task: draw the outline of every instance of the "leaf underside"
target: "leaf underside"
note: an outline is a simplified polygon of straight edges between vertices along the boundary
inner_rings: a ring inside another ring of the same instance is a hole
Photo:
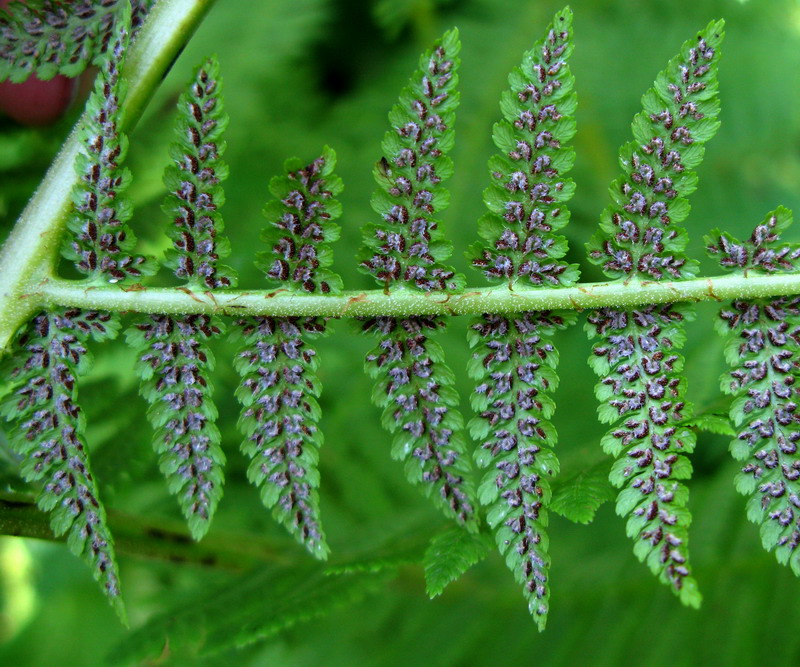
[[[677,351],[684,342],[684,322],[693,312],[685,306],[666,304],[623,311],[607,308],[589,313],[587,328],[590,337],[597,337],[589,363],[601,379],[595,392],[600,403],[599,420],[614,426],[602,441],[604,450],[616,458],[609,480],[622,489],[617,500],[617,513],[628,517],[627,532],[634,541],[634,553],[689,606],[699,606],[701,598],[688,561],[688,488],[680,482],[691,477],[691,465],[685,455],[693,450],[696,436],[685,424],[691,417],[691,406],[685,402],[686,384],[682,374],[683,358]],[[705,144],[718,129],[717,69],[723,22],[713,22],[693,40],[687,41],[656,80],[655,86],[642,97],[644,110],[635,116],[632,126],[634,140],[620,148],[620,163],[625,173],[610,185],[612,203],[601,215],[600,230],[587,245],[590,261],[600,265],[608,278],[655,280],[693,278],[698,264],[683,253],[689,237],[680,225],[690,212],[687,196],[697,188],[697,175],[692,171],[703,159]]]

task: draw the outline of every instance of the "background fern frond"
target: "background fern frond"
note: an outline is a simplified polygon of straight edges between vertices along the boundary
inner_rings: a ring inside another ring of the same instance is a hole
[[[573,522],[584,524],[590,523],[594,520],[597,510],[606,502],[614,500],[615,496],[614,488],[609,482],[609,465],[605,460],[577,472],[570,476],[561,476],[552,483],[552,496],[549,507],[554,512]]]
[[[457,527],[450,527],[433,538],[425,553],[423,563],[425,570],[426,591],[431,598],[437,597],[444,591],[445,587],[462,576],[466,571],[486,557],[489,552],[491,545],[487,536],[481,533],[477,534],[467,532]]]
[[[503,120],[494,125],[493,142],[502,151],[488,161],[493,184],[484,192],[484,201],[489,211],[478,222],[479,233],[484,240],[471,247],[471,263],[493,282],[521,283],[536,286],[566,286],[578,281],[578,266],[560,260],[567,252],[566,238],[554,233],[569,222],[569,212],[565,205],[575,192],[575,182],[562,176],[572,168],[575,157],[574,150],[566,145],[576,132],[575,113],[578,98],[573,91],[574,80],[567,62],[573,51],[571,11],[567,8],[556,14],[543,39],[524,54],[521,66],[515,68],[509,76],[510,90],[504,91],[501,102]]]
[[[477,515],[471,479],[471,470],[463,436],[463,419],[457,408],[458,396],[453,386],[453,373],[445,364],[441,347],[428,336],[445,325],[441,318],[431,317],[396,318],[382,317],[365,321],[362,329],[379,337],[380,344],[367,355],[366,370],[376,381],[372,400],[383,409],[382,422],[384,428],[395,435],[392,445],[392,457],[405,462],[406,475],[411,483],[422,486],[423,491],[448,515],[471,531],[477,530]]]
[[[37,500],[38,507],[50,513],[53,532],[58,536],[66,533],[69,549],[85,561],[120,617],[125,620],[113,540],[108,528],[105,510],[90,470],[85,434],[85,417],[78,403],[78,378],[86,373],[91,363],[91,356],[86,345],[89,338],[103,340],[116,337],[119,329],[118,316],[102,312],[61,309],[37,315],[17,337],[13,354],[4,360],[4,374],[12,379],[11,390],[1,407],[2,413],[12,424],[9,442],[14,451],[23,458],[21,472],[25,479],[42,483]]]
[[[130,173],[123,165],[128,147],[127,137],[118,130],[126,84],[119,77],[129,39],[128,19],[120,18],[115,39],[110,46],[88,103],[87,123],[82,129],[83,145],[76,162],[76,169],[81,179],[73,190],[73,210],[68,226],[71,236],[66,237],[62,253],[64,257],[74,262],[77,270],[94,282],[116,283],[154,272],[156,267],[151,259],[132,253],[136,243],[136,238],[127,223],[132,213],[132,206],[126,194],[131,178]]]
[[[11,2],[0,14],[0,81],[8,79],[19,83],[33,74],[44,81],[58,74],[75,77],[91,64],[99,65],[108,49],[114,42],[114,35],[119,17],[129,11],[131,18],[131,29],[135,35],[147,12],[158,0],[79,0],[72,2],[46,0],[38,3]]]
[[[340,228],[331,221],[341,216],[341,206],[335,198],[343,189],[342,181],[335,173],[336,153],[326,146],[319,158],[304,166],[296,157],[287,161],[284,167],[285,175],[274,177],[270,183],[270,192],[276,199],[267,204],[264,213],[271,225],[262,232],[262,239],[271,250],[260,254],[259,266],[273,283],[298,292],[336,293],[342,289],[342,279],[328,268],[333,261],[329,244],[339,238]]]
[[[307,339],[326,333],[324,320],[316,318],[247,318],[237,323],[237,330],[244,343],[233,363],[243,379],[236,396],[243,407],[238,426],[246,438],[241,449],[252,460],[247,473],[249,481],[260,489],[263,504],[273,510],[273,514],[316,557],[326,559],[329,551],[320,522],[318,489],[320,482],[318,468],[319,449],[323,439],[317,425],[321,414],[317,399],[320,393],[320,385],[315,373],[318,364],[315,350],[307,343]]]
[[[165,265],[190,288],[213,289],[235,286],[236,276],[231,268],[219,264],[219,259],[230,254],[230,244],[223,234],[224,226],[219,209],[224,203],[224,191],[220,183],[228,177],[228,167],[221,159],[226,147],[222,137],[229,121],[223,107],[222,84],[219,75],[219,65],[215,58],[209,58],[197,70],[194,78],[180,98],[178,105],[179,113],[174,131],[175,141],[171,147],[172,164],[165,169],[164,181],[169,191],[163,207],[174,223],[167,228],[175,249],[168,250]]]
[[[464,278],[443,262],[451,256],[452,246],[445,238],[436,218],[449,203],[449,193],[441,184],[453,174],[453,164],[447,153],[453,147],[455,112],[460,97],[457,91],[460,43],[457,30],[450,30],[420,60],[420,65],[388,116],[393,129],[387,132],[382,143],[383,155],[373,172],[380,189],[372,195],[372,209],[381,216],[381,221],[363,227],[363,246],[359,256],[361,271],[372,276],[385,288],[405,286],[425,291],[458,289],[464,285]]]
[[[224,327],[218,318],[205,315],[152,315],[127,330],[128,343],[138,352],[136,370],[141,378],[141,392],[149,404],[148,417],[155,431],[153,445],[159,456],[159,466],[166,478],[171,492],[176,496],[194,539],[200,539],[206,533],[222,494],[224,454],[220,446],[220,434],[216,424],[218,412],[212,399],[213,387],[210,375],[214,368],[214,359],[206,341],[221,335]]]

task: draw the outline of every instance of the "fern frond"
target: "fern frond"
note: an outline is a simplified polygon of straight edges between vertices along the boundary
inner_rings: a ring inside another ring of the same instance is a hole
[[[127,152],[128,144],[127,137],[118,130],[121,110],[125,95],[125,84],[120,78],[120,72],[129,40],[128,20],[120,18],[119,31],[109,48],[87,107],[89,121],[82,129],[83,145],[76,161],[76,169],[81,179],[72,192],[73,210],[68,226],[71,236],[66,237],[62,252],[64,257],[75,262],[76,269],[95,282],[115,283],[154,272],[156,267],[150,259],[131,253],[136,243],[136,238],[127,224],[132,214],[132,206],[126,194],[130,181],[130,172],[122,166]]]
[[[325,333],[325,322],[317,318],[278,318],[262,317],[243,320],[237,323],[237,330],[246,345],[238,352],[234,365],[243,379],[236,395],[243,407],[238,426],[246,438],[241,449],[252,460],[247,473],[250,482],[260,488],[263,504],[272,509],[274,515],[315,557],[326,559],[329,551],[320,523],[318,490],[320,481],[317,465],[323,437],[317,426],[320,415],[317,399],[320,393],[320,385],[315,373],[318,364],[315,350],[308,345],[305,339]]]
[[[172,656],[212,656],[226,650],[244,647],[302,623],[325,615],[336,609],[353,603],[378,590],[396,575],[397,570],[371,571],[357,571],[350,573],[329,573],[321,571],[318,564],[280,567],[260,567],[223,584],[211,587],[203,585],[161,613],[155,615],[117,644],[106,660],[109,665],[145,663],[156,659],[168,644]]]
[[[556,14],[544,38],[524,54],[521,66],[515,68],[509,76],[510,90],[504,91],[501,101],[503,119],[494,125],[493,142],[502,151],[488,161],[493,184],[484,192],[484,200],[489,212],[479,220],[479,235],[486,240],[471,246],[472,266],[480,270],[491,282],[506,282],[511,286],[518,282],[535,286],[568,286],[577,281],[579,273],[577,265],[559,261],[567,252],[566,238],[554,233],[569,222],[569,211],[564,204],[574,195],[575,183],[562,175],[572,168],[575,156],[573,149],[565,146],[576,132],[574,115],[578,99],[573,91],[574,81],[567,62],[572,52],[572,12],[566,9]]]
[[[218,318],[205,315],[170,316],[154,314],[130,327],[126,334],[128,342],[138,353],[136,370],[142,380],[140,391],[149,404],[148,417],[154,429],[154,447],[159,456],[159,465],[168,482],[170,492],[176,495],[193,537],[199,540],[207,531],[222,493],[224,454],[220,446],[220,434],[215,422],[219,413],[212,399],[213,385],[209,376],[214,368],[214,359],[206,342],[221,335],[224,326]]]
[[[393,287],[408,287],[425,291],[461,289],[465,278],[443,263],[451,256],[452,246],[444,237],[436,217],[449,204],[449,193],[441,184],[453,174],[452,160],[445,154],[453,147],[455,112],[460,97],[456,90],[460,45],[457,30],[450,30],[420,60],[420,65],[389,115],[392,129],[387,132],[382,143],[383,156],[374,169],[375,179],[380,188],[372,195],[372,209],[382,217],[379,223],[365,225],[362,231],[364,245],[359,255],[361,271],[372,276],[387,290]]]
[[[218,209],[224,204],[224,191],[220,183],[228,177],[228,167],[221,159],[226,146],[222,136],[228,123],[228,117],[224,110],[218,61],[210,57],[197,69],[193,80],[178,101],[179,113],[175,128],[176,141],[171,146],[172,164],[165,169],[164,181],[169,191],[163,209],[175,223],[168,228],[175,249],[168,250],[165,265],[173,271],[177,277],[186,281],[189,288],[212,289],[235,286],[236,278],[233,269],[219,264],[219,259],[230,254],[228,239],[222,235],[224,224]]]
[[[468,570],[487,556],[491,546],[488,537],[483,534],[474,534],[457,527],[450,527],[432,539],[428,548],[425,553],[423,563],[425,571],[426,591],[430,598],[438,597],[449,584],[457,580]]]
[[[500,551],[523,590],[531,612],[541,630],[545,626],[549,599],[549,561],[546,528],[548,521],[547,507],[551,494],[549,479],[558,472],[559,464],[552,448],[556,440],[555,428],[548,420],[556,407],[548,395],[559,383],[555,370],[558,354],[551,340],[553,332],[575,322],[574,315],[543,311],[504,315],[485,314],[472,324],[469,338],[473,353],[469,368],[470,376],[479,382],[470,400],[477,417],[469,422],[471,435],[480,445],[474,456],[480,468],[487,468],[478,492],[480,502],[488,508],[487,518]],[[492,183],[483,196],[489,212],[478,221],[478,231],[484,241],[472,245],[472,265],[492,281],[546,288],[573,284],[578,278],[578,268],[560,260],[567,253],[567,239],[554,233],[570,221],[566,203],[574,192],[574,183],[561,176],[572,167],[575,152],[565,144],[575,133],[574,113],[577,101],[567,60],[572,52],[572,13],[567,7],[556,14],[544,37],[523,55],[522,63],[509,74],[510,89],[504,92],[501,100],[502,120],[494,125],[493,141],[502,152],[488,160]]]
[[[458,397],[453,385],[454,373],[445,365],[442,348],[427,337],[445,324],[442,318],[420,316],[405,319],[386,317],[370,319],[364,323],[363,330],[380,337],[380,344],[366,356],[366,370],[376,381],[372,400],[383,409],[382,420],[384,428],[395,435],[392,446],[392,457],[405,462],[406,475],[411,483],[422,486],[423,490],[446,514],[471,531],[477,531],[477,520],[469,459],[466,454],[463,433],[463,418],[457,409]]]
[[[553,449],[557,434],[550,420],[556,405],[548,395],[559,385],[556,370],[558,354],[550,339],[556,330],[565,328],[574,322],[574,314],[542,311],[509,316],[485,315],[471,326],[470,337],[473,354],[468,370],[471,376],[479,382],[471,396],[472,407],[479,416],[469,421],[470,434],[480,445],[475,454],[479,468],[489,468],[478,489],[479,501],[488,508],[487,521],[494,531],[497,545],[518,582],[522,585],[531,613],[542,630],[546,621],[550,591],[548,541],[545,529],[548,523],[547,507],[551,497],[550,478],[558,473],[559,465]]]
[[[72,2],[46,0],[38,3],[11,2],[0,15],[0,81],[22,82],[33,74],[44,81],[59,74],[74,78],[91,64],[100,65],[104,55],[113,41],[118,18],[126,12],[130,13],[132,30],[135,35],[147,13],[157,0],[79,0]]]
[[[552,496],[550,504],[550,509],[561,516],[576,523],[587,524],[592,522],[599,507],[606,502],[614,500],[616,494],[614,488],[609,482],[609,465],[605,460],[566,477],[562,475],[552,485]]]
[[[42,510],[50,512],[53,532],[58,536],[66,533],[69,549],[89,564],[95,578],[124,622],[125,616],[119,585],[119,578],[114,546],[96,484],[91,474],[85,436],[85,417],[77,401],[79,376],[86,373],[92,361],[86,343],[90,337],[98,341],[115,337],[119,329],[118,317],[107,313],[69,309],[38,314],[17,337],[12,355],[4,361],[6,376],[11,378],[11,390],[1,407],[2,413],[12,424],[9,442],[14,451],[23,458],[21,471],[24,479],[42,483],[37,502]]]
[[[689,606],[699,606],[701,599],[688,562],[687,537],[691,518],[687,508],[688,490],[680,481],[691,477],[691,465],[685,455],[693,450],[696,437],[687,425],[693,411],[684,399],[686,391],[682,356],[676,352],[684,343],[684,322],[693,315],[689,307],[667,304],[624,311],[607,308],[589,314],[587,328],[590,337],[597,337],[589,363],[602,380],[596,387],[600,420],[615,426],[603,439],[603,449],[616,458],[609,480],[622,490],[617,499],[617,514],[628,516],[627,533],[635,540],[634,553]],[[601,215],[600,230],[587,245],[590,261],[600,265],[609,278],[652,280],[689,278],[695,275],[697,263],[683,254],[689,237],[680,225],[690,212],[687,197],[697,187],[697,176],[692,170],[704,157],[704,145],[718,129],[717,73],[723,22],[712,22],[692,40],[686,42],[642,99],[644,110],[635,116],[632,126],[634,140],[620,148],[620,163],[626,173],[611,184],[610,192],[613,203]]]
[[[325,333],[326,323],[324,318],[272,317],[254,317],[238,321],[235,336],[244,340],[234,365],[243,379],[236,396],[243,407],[238,426],[245,437],[241,450],[251,459],[247,478],[260,489],[263,503],[316,558],[327,559],[329,551],[320,520],[318,459],[323,437],[318,428],[320,384],[316,376],[317,356],[308,339]],[[261,233],[270,250],[260,253],[257,264],[266,274],[268,279],[289,290],[302,293],[328,293],[341,291],[341,278],[329,269],[332,259],[330,243],[339,237],[339,228],[331,221],[341,215],[341,206],[334,197],[342,191],[342,181],[333,173],[336,163],[336,153],[326,146],[321,156],[305,166],[297,157],[285,162],[285,175],[273,177],[269,190],[276,199],[267,204],[264,213],[272,225]]]
[[[276,199],[267,204],[264,213],[271,225],[262,232],[262,239],[271,249],[259,255],[259,266],[266,274],[268,279],[284,288],[299,292],[328,294],[341,291],[342,279],[328,268],[332,262],[332,252],[327,245],[339,238],[340,228],[331,221],[341,216],[341,206],[335,198],[343,189],[342,181],[334,172],[336,164],[336,153],[326,145],[321,156],[305,166],[295,157],[285,163],[285,176],[275,176],[270,183],[270,192]]]
[[[732,371],[722,377],[722,391],[736,396],[729,414],[736,431],[730,447],[733,457],[745,464],[735,479],[737,491],[748,497],[747,517],[759,526],[764,549],[775,551],[778,562],[789,565],[796,576],[800,576],[800,431],[800,415],[796,414],[800,379],[800,296],[736,300],[721,309],[717,329],[727,341],[725,354]],[[783,207],[767,215],[763,223],[757,226],[748,241],[742,243],[730,236],[716,233],[708,239],[710,255],[718,255],[721,267],[736,272],[754,270],[771,273],[796,270],[798,245],[781,243],[780,235],[792,222],[791,212]]]

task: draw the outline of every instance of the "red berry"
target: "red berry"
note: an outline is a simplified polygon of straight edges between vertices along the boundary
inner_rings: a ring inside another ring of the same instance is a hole
[[[48,81],[41,81],[33,75],[22,83],[16,84],[7,81],[0,83],[0,112],[4,113],[19,123],[26,125],[44,125],[52,123],[60,117],[69,106],[74,97],[76,88],[76,80],[59,75]],[[0,0],[0,9],[8,4],[9,0]]]

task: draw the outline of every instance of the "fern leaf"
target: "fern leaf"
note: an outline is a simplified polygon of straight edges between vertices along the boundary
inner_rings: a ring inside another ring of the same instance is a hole
[[[479,467],[488,469],[479,487],[478,494],[482,505],[487,506],[487,521],[494,532],[498,547],[528,600],[530,610],[542,630],[546,621],[550,591],[548,541],[545,531],[548,523],[547,507],[551,497],[550,478],[557,474],[560,466],[553,450],[557,435],[552,423],[548,421],[554,410],[554,403],[548,395],[557,388],[558,378],[555,371],[559,356],[550,339],[555,330],[564,328],[574,322],[574,313],[526,312],[514,316],[485,315],[472,325],[470,340],[474,354],[469,366],[469,375],[479,382],[471,398],[472,407],[479,416],[469,422],[471,436],[480,444],[475,454]]]
[[[691,518],[687,509],[688,489],[680,481],[691,476],[691,465],[685,455],[693,451],[696,434],[684,424],[691,414],[691,406],[685,402],[685,381],[682,377],[683,359],[677,352],[684,342],[683,324],[692,312],[671,303],[628,311],[605,309],[590,313],[586,329],[590,336],[601,338],[594,346],[590,364],[602,379],[596,388],[600,421],[615,425],[602,441],[604,450],[616,458],[610,477],[612,484],[622,488],[617,500],[617,514],[628,517],[627,533],[635,541],[634,552],[666,584],[674,590],[684,604],[698,606],[701,598],[690,572],[687,543]]]
[[[379,186],[372,199],[372,209],[382,217],[379,223],[365,225],[362,231],[364,245],[359,256],[361,271],[372,276],[387,290],[391,287],[408,287],[424,291],[461,289],[464,283],[463,276],[455,274],[452,268],[442,263],[451,255],[452,247],[444,238],[436,217],[449,203],[449,194],[442,184],[453,172],[452,160],[445,154],[453,147],[455,112],[460,97],[456,91],[460,44],[457,31],[453,30],[446,33],[420,60],[420,65],[389,115],[392,129],[387,132],[382,143],[383,156],[374,169],[375,179]]]
[[[113,45],[116,25],[120,16],[129,13],[134,34],[143,22],[145,15],[157,0],[78,0],[74,2],[46,0],[38,3],[11,2],[0,15],[0,81],[22,82],[32,74],[45,81],[59,74],[74,78],[91,64],[100,65],[110,45]]]
[[[205,315],[170,316],[154,314],[136,324],[127,331],[128,344],[139,351],[136,370],[142,380],[141,392],[149,404],[148,417],[154,429],[154,447],[159,456],[159,465],[168,482],[170,492],[176,495],[193,537],[199,540],[207,531],[222,494],[224,455],[220,446],[220,435],[215,423],[218,413],[212,398],[213,386],[209,376],[214,368],[214,359],[207,344],[207,340],[221,335],[223,325],[218,318]]]
[[[50,512],[53,532],[58,536],[67,534],[68,548],[86,562],[111,603],[125,623],[125,614],[119,587],[119,577],[114,546],[96,484],[91,474],[85,436],[85,418],[78,404],[78,378],[87,372],[92,360],[86,345],[88,339],[102,340],[116,337],[119,327],[118,317],[107,313],[69,309],[38,314],[18,336],[11,356],[4,361],[6,376],[11,378],[11,390],[2,405],[2,413],[12,424],[9,441],[13,450],[23,458],[22,474],[25,479],[43,484],[36,502],[42,510]]]
[[[445,325],[442,318],[420,316],[404,319],[385,317],[371,319],[364,323],[363,330],[378,335],[380,344],[367,355],[366,371],[377,380],[372,398],[378,406],[384,408],[382,418],[383,427],[395,435],[392,446],[392,457],[405,462],[406,476],[412,484],[421,485],[424,491],[446,514],[471,531],[477,530],[477,519],[470,476],[471,470],[462,433],[463,419],[457,409],[458,397],[453,385],[453,372],[444,364],[442,347],[428,338],[430,333]]]
[[[75,165],[81,180],[73,190],[73,211],[68,223],[71,237],[66,238],[62,253],[64,257],[75,262],[76,269],[94,281],[115,283],[155,272],[155,265],[145,257],[131,253],[137,241],[127,223],[132,213],[132,206],[126,195],[130,180],[130,172],[122,166],[127,152],[128,142],[124,134],[120,133],[118,126],[125,89],[120,73],[128,42],[129,29],[126,21],[121,19],[117,35],[109,49],[87,107],[89,121],[83,129],[83,146]]]
[[[635,116],[632,125],[634,140],[621,148],[619,160],[625,174],[613,182],[609,190],[613,202],[601,215],[600,230],[587,245],[590,261],[601,266],[608,278],[653,280],[691,278],[696,274],[697,261],[687,259],[684,252],[688,239],[685,229],[678,225],[687,218],[690,208],[686,197],[697,188],[697,175],[692,171],[704,158],[704,145],[717,131],[719,110],[717,73],[723,22],[712,22],[692,40],[686,42],[679,53],[657,77],[655,84],[642,98],[643,111]]]
[[[613,500],[615,496],[614,489],[608,481],[609,467],[605,461],[580,471],[569,477],[561,477],[552,484],[552,497],[549,509],[565,518],[576,523],[588,524],[592,522],[599,507],[606,502]]]
[[[444,591],[445,587],[459,578],[468,570],[487,556],[489,549],[485,536],[478,534],[473,534],[456,527],[451,527],[432,539],[424,557],[423,563],[425,570],[426,590],[430,598],[436,597]]]
[[[684,344],[684,321],[693,315],[687,307],[668,304],[625,311],[606,308],[589,314],[587,333],[600,339],[594,346],[590,364],[601,379],[596,388],[600,421],[615,425],[602,441],[605,451],[616,458],[609,479],[622,490],[617,499],[617,514],[628,517],[627,532],[635,540],[634,553],[689,606],[699,606],[701,598],[688,561],[688,489],[680,481],[691,476],[691,465],[685,455],[694,450],[695,436],[687,424],[691,417],[691,406],[685,402],[686,384],[682,376],[683,358],[677,351]],[[704,145],[718,129],[717,69],[722,38],[722,21],[712,22],[692,40],[686,42],[679,53],[658,76],[654,87],[642,97],[644,110],[635,116],[632,126],[634,140],[621,148],[620,163],[626,173],[611,184],[610,192],[613,203],[601,215],[600,230],[587,246],[590,260],[600,266],[609,278],[652,280],[689,278],[695,275],[697,263],[683,254],[689,237],[680,225],[690,212],[687,197],[697,186],[697,176],[692,170],[704,158]]]
[[[558,384],[555,368],[559,356],[550,338],[554,331],[575,322],[573,315],[547,312],[529,312],[511,316],[485,314],[472,323],[470,341],[474,353],[468,371],[479,383],[470,399],[477,416],[469,423],[471,435],[480,445],[475,455],[479,467],[488,469],[479,488],[479,499],[488,509],[487,519],[508,566],[520,584],[539,628],[544,629],[549,603],[549,561],[546,528],[548,520],[547,507],[551,494],[549,479],[558,472],[558,462],[552,448],[556,440],[555,428],[548,420],[555,407],[548,395]],[[546,288],[575,283],[578,277],[577,266],[561,261],[567,250],[566,239],[554,233],[570,220],[566,203],[574,192],[574,184],[561,176],[571,168],[575,154],[565,144],[575,133],[573,80],[567,61],[572,52],[572,13],[568,8],[556,13],[543,38],[524,54],[522,63],[509,74],[510,87],[501,98],[502,120],[494,126],[494,142],[502,152],[489,159],[489,170],[493,180],[483,197],[489,212],[478,221],[479,234],[485,240],[472,246],[472,265],[492,281]]]
[[[792,212],[784,207],[779,207],[774,211],[770,212],[762,223],[756,226],[748,241],[741,242],[729,234],[715,230],[705,238],[706,246],[709,255],[716,256],[722,268],[731,271],[766,273],[797,271],[800,267],[800,245],[781,242],[780,234],[792,224]]]
[[[323,318],[255,317],[237,322],[237,335],[245,341],[238,353],[235,365],[243,380],[236,394],[243,407],[238,426],[245,437],[241,450],[252,460],[247,475],[252,484],[260,488],[262,501],[279,521],[317,558],[327,559],[329,551],[320,522],[318,458],[323,438],[318,428],[320,384],[316,376],[317,356],[308,339],[325,333],[326,325]],[[333,173],[336,163],[335,151],[325,146],[321,156],[305,166],[296,158],[286,161],[285,175],[272,178],[270,190],[275,199],[267,204],[264,213],[272,225],[261,233],[270,250],[260,254],[257,264],[266,274],[268,279],[289,290],[304,293],[341,291],[341,278],[329,269],[332,259],[330,243],[339,237],[339,228],[331,221],[341,215],[341,205],[333,198],[343,190],[341,180]]]
[[[224,204],[224,192],[220,183],[228,177],[228,166],[220,159],[226,147],[222,137],[229,119],[224,111],[219,66],[215,58],[210,58],[199,67],[192,82],[181,96],[178,104],[179,114],[175,129],[176,140],[171,147],[173,162],[164,172],[164,181],[169,191],[163,209],[175,222],[168,229],[175,248],[167,252],[166,266],[173,270],[177,277],[186,281],[189,288],[213,289],[235,285],[236,277],[232,269],[219,264],[219,259],[230,254],[229,242],[223,234],[224,224],[218,209]]]
[[[574,164],[574,150],[565,146],[576,132],[574,115],[578,99],[573,91],[574,79],[567,63],[573,49],[571,36],[572,12],[566,9],[555,15],[545,37],[524,54],[521,66],[515,68],[509,76],[510,90],[504,91],[501,102],[503,120],[495,124],[493,136],[495,144],[502,152],[491,158],[488,164],[493,183],[484,193],[484,200],[489,212],[479,220],[479,234],[486,241],[475,244],[471,250],[473,267],[480,269],[490,281],[537,286],[568,286],[577,281],[579,273],[577,265],[559,261],[567,252],[566,238],[553,232],[568,224],[569,212],[565,205],[575,191],[574,181],[562,177]]]
[[[341,216],[341,206],[335,198],[343,189],[341,179],[333,173],[336,163],[336,153],[326,145],[321,156],[305,166],[295,157],[285,163],[286,175],[274,177],[270,184],[270,192],[276,199],[268,203],[263,212],[272,225],[263,231],[262,239],[270,247],[270,251],[261,253],[259,266],[266,274],[268,279],[284,288],[299,292],[339,293],[342,286],[342,279],[328,268],[332,262],[332,253],[327,245],[339,238],[339,227],[330,221]]]
[[[243,407],[238,426],[246,438],[241,449],[251,460],[247,478],[260,489],[263,504],[272,510],[274,516],[316,557],[326,559],[329,552],[319,518],[319,474],[317,465],[323,437],[317,426],[321,411],[317,402],[321,387],[315,373],[318,364],[315,350],[307,344],[307,339],[325,333],[325,321],[315,318],[278,318],[262,317],[243,320],[236,324],[245,344],[239,352],[234,365],[243,379],[236,395]]]
[[[726,339],[726,357],[733,370],[722,377],[722,390],[736,397],[729,412],[735,431],[730,447],[733,458],[745,464],[735,479],[736,490],[748,497],[747,514],[749,519],[760,526],[762,542],[765,549],[774,551],[780,564],[789,564],[795,575],[800,576],[800,430],[800,415],[796,414],[800,373],[800,296],[736,300],[721,309],[717,329]],[[733,272],[755,271],[770,273],[794,270],[799,253],[796,245],[781,243],[779,235],[791,222],[791,211],[780,208],[768,215],[763,223],[757,226],[747,242],[742,243],[727,235],[714,234],[709,249],[711,255],[717,254],[722,267]]]

